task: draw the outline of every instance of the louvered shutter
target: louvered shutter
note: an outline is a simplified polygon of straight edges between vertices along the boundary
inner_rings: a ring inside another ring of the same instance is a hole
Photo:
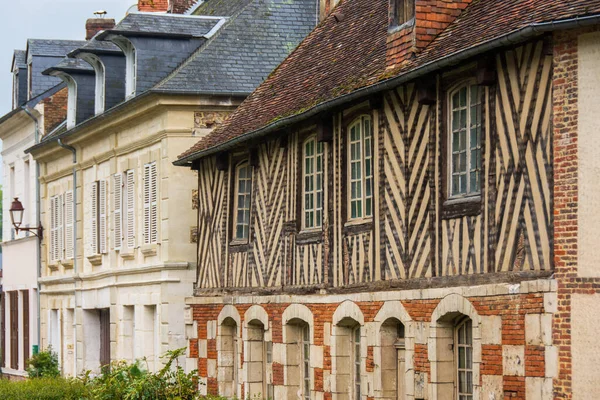
[[[91,254],[98,254],[98,204],[98,182],[93,182],[91,186],[90,197],[90,206],[91,218],[90,226],[91,230],[90,234],[91,246],[90,245]]]
[[[126,199],[125,203],[126,207],[126,216],[125,223],[127,247],[130,248],[135,248],[135,213],[134,206],[135,190],[134,171],[129,169],[126,173],[126,182],[125,193]]]
[[[98,233],[99,237],[99,253],[103,254],[107,252],[107,188],[106,181],[102,180],[99,183],[98,208],[99,212],[99,229]]]
[[[122,239],[122,195],[123,191],[122,176],[121,174],[117,174],[113,176],[113,245],[113,249],[121,249]]]
[[[56,230],[57,226],[56,219],[56,214],[57,210],[56,209],[57,197],[53,196],[50,200],[50,247],[49,251],[50,259],[52,262],[57,260],[57,239]]]
[[[158,234],[157,195],[157,179],[156,162],[144,165],[144,244],[156,243],[158,239]]]
[[[72,259],[74,256],[74,219],[73,196],[73,191],[67,191],[64,196],[64,207],[65,241],[65,259]]]
[[[57,226],[57,256],[56,260],[61,260],[64,256],[65,241],[64,232],[64,195],[60,195],[57,199],[57,214],[56,218]]]

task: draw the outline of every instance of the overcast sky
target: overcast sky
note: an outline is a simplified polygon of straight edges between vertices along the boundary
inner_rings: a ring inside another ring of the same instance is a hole
[[[85,23],[88,18],[94,18],[94,11],[103,10],[107,11],[107,18],[113,18],[118,22],[132,5],[137,4],[137,0],[0,0],[3,18],[0,24],[0,117],[10,111],[12,106],[12,76],[10,72],[13,50],[18,49],[25,50],[27,38],[46,39],[62,39],[85,40]]]

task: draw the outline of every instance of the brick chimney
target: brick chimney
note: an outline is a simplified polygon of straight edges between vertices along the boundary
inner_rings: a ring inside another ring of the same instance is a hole
[[[115,19],[94,18],[86,20],[86,40],[89,40],[95,36],[99,32],[103,30],[108,30],[114,28],[115,24]]]
[[[142,12],[167,12],[169,8],[169,0],[138,0],[138,10]]]

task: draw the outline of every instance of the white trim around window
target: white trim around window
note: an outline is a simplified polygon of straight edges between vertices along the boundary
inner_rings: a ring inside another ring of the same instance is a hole
[[[249,239],[250,216],[252,185],[252,168],[247,159],[237,164],[235,168],[234,193],[234,200],[233,231],[232,235],[235,242],[247,242]]]
[[[348,128],[348,161],[347,165],[348,185],[348,221],[359,221],[363,219],[372,218],[373,214],[373,138],[371,117],[367,115],[362,115],[353,121]]]
[[[324,189],[324,165],[325,161],[324,156],[324,143],[318,141],[315,135],[304,140],[302,149],[303,161],[302,167],[303,173],[302,187],[303,191],[302,212],[302,230],[320,229],[322,227],[323,219]]]

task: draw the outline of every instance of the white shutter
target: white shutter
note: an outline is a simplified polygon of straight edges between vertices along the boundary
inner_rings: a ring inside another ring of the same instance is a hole
[[[92,183],[91,187],[90,196],[90,205],[91,221],[90,226],[91,230],[90,234],[91,246],[90,245],[91,254],[98,254],[98,204],[98,181]]]
[[[52,262],[57,260],[57,254],[56,254],[58,246],[57,245],[57,240],[56,229],[57,225],[56,220],[57,214],[56,216],[57,211],[56,209],[57,197],[53,196],[50,200],[50,233],[51,231],[50,240],[50,246],[49,251],[50,261]]]
[[[74,222],[73,191],[67,191],[64,196],[64,210],[65,232],[65,259],[72,259],[74,256]]]
[[[57,256],[56,260],[60,260],[64,258],[65,238],[64,235],[64,195],[60,195],[57,199],[57,214],[56,218],[57,224]]]
[[[99,253],[103,254],[107,252],[107,188],[106,181],[102,180],[99,183],[99,193],[98,198],[99,202],[98,206],[99,214],[99,229],[98,233],[99,237]]]
[[[120,249],[122,242],[122,197],[123,191],[122,174],[117,174],[113,176],[113,245],[113,249]]]
[[[135,190],[134,171],[129,169],[126,173],[126,181],[125,194],[126,198],[125,202],[126,210],[126,215],[125,224],[127,247],[133,249],[135,246],[135,213],[134,206]]]
[[[144,165],[144,244],[156,243],[158,240],[158,234],[157,195],[157,178],[156,163],[154,162]]]

